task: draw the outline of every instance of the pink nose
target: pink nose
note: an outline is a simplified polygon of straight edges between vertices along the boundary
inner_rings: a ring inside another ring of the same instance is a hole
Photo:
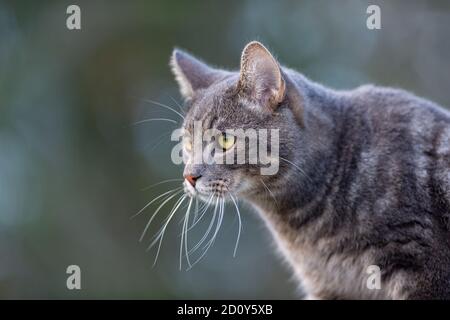
[[[186,175],[184,177],[194,188],[196,183],[196,182],[200,176]]]

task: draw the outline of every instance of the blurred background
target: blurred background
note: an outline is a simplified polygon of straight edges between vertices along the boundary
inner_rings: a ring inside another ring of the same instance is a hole
[[[175,218],[167,232],[157,264],[152,268],[155,251],[146,251],[152,235],[159,229],[161,220],[151,227],[143,243],[139,238],[155,206],[150,208],[134,219],[129,218],[156,196],[179,185],[177,181],[146,187],[167,179],[181,178],[182,167],[172,164],[170,133],[177,125],[167,122],[132,123],[152,117],[178,119],[177,115],[143,100],[150,99],[175,107],[182,102],[168,65],[170,53],[175,46],[186,49],[210,63],[230,69],[237,69],[241,50],[251,40],[259,40],[269,47],[282,63],[303,72],[307,77],[332,87],[346,89],[370,82],[382,85],[405,88],[445,106],[450,106],[450,1],[359,1],[355,0],[267,1],[256,0],[236,1],[0,1],[0,298],[250,298],[297,298],[299,294],[288,267],[277,254],[270,235],[259,217],[242,202],[243,230],[236,258],[233,252],[238,225],[233,207],[227,207],[224,224],[214,245],[202,261],[189,271],[179,270],[180,216]],[[80,5],[82,30],[72,32],[66,28],[66,7],[71,4]],[[380,4],[382,29],[373,31],[366,28],[368,4]],[[68,290],[66,268],[70,264],[80,265],[82,290]],[[205,232],[202,225],[192,231],[195,237]],[[160,212],[162,218],[168,214],[169,206]]]

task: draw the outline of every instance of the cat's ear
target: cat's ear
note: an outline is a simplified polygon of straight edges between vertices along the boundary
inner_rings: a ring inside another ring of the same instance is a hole
[[[246,95],[249,95],[250,99],[256,101],[260,104],[268,107],[274,111],[283,100],[285,95],[286,87],[280,67],[278,63],[268,50],[260,42],[254,41],[247,44],[242,53],[241,60],[240,78],[238,85],[238,90]]]
[[[187,53],[178,49],[174,49],[171,57],[170,64],[176,80],[178,82],[182,96],[186,99],[191,99],[196,90],[209,87],[218,77],[219,71],[211,67]]]

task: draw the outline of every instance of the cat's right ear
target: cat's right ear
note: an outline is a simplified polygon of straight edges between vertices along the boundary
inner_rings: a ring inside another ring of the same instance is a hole
[[[286,86],[281,69],[278,63],[269,51],[260,42],[252,41],[244,48],[241,58],[240,78],[238,84],[238,91],[267,108],[274,111],[285,98]]]
[[[186,99],[191,99],[193,96],[196,90],[209,87],[217,78],[219,71],[211,67],[183,51],[175,48],[171,56],[170,65],[172,70],[179,85],[182,96]]]

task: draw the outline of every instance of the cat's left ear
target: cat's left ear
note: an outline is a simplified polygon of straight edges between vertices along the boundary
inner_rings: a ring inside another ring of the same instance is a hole
[[[174,49],[170,60],[170,64],[176,80],[178,82],[182,96],[186,99],[192,98],[196,90],[209,87],[213,82],[220,78],[222,74],[220,71],[211,67],[187,53],[178,49]]]
[[[238,85],[238,90],[248,96],[261,105],[268,107],[274,111],[283,100],[285,95],[286,87],[280,67],[278,63],[268,50],[260,42],[254,41],[247,44],[242,53],[241,62],[240,77]]]

